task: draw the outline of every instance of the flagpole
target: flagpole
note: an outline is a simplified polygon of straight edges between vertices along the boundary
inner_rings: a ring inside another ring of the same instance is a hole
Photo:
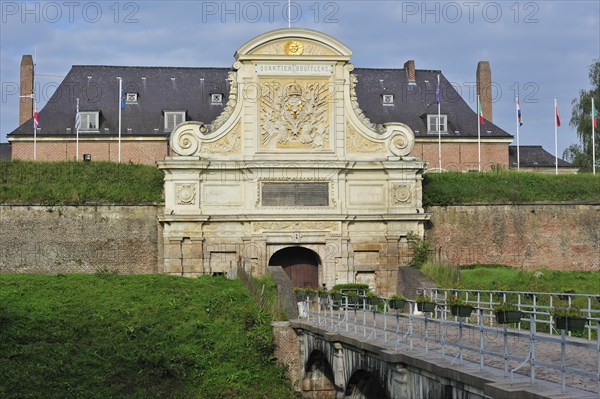
[[[34,121],[33,119],[34,139],[34,161],[38,160],[37,159],[37,128],[35,118],[36,109],[35,102],[35,69],[37,54],[37,46],[34,47],[33,68],[33,74],[34,78],[32,82],[32,90],[31,95],[33,106],[33,113]]]
[[[288,0],[288,28],[291,28],[291,0]]]
[[[596,113],[594,103],[594,99],[592,96],[592,157],[593,175],[597,174],[596,173],[596,166],[595,147],[595,127],[597,119],[596,118]]]
[[[79,133],[80,125],[79,106],[79,98],[77,98],[76,101],[76,161],[79,161]]]
[[[118,77],[119,82],[118,99],[118,163],[121,163],[121,138],[122,124],[121,120],[122,116],[122,82],[122,78]]]
[[[558,175],[558,158],[557,154],[558,150],[557,141],[557,117],[558,113],[557,104],[557,100],[555,96],[554,98],[554,122],[555,142],[555,175]]]
[[[477,116],[478,136],[478,171],[481,172],[481,144],[480,140],[481,128],[481,116],[480,111],[481,113],[480,97],[481,96],[477,95]]]
[[[33,104],[33,131],[34,135],[33,139],[34,143],[34,161],[38,160],[37,159],[37,129],[35,117],[36,111],[35,100],[35,96],[32,87],[32,94],[31,96]]]
[[[517,145],[517,170],[519,173],[520,169],[520,131],[519,133],[520,126],[520,122],[518,112],[519,114],[519,100],[517,95],[515,102],[516,110],[516,129],[517,135],[516,133]]]
[[[440,76],[438,73],[437,78],[437,98],[436,98],[438,105],[438,116],[437,120],[438,140],[438,159],[439,171],[441,174],[442,168],[442,164],[441,141],[441,96],[440,89],[441,91],[440,84]]]

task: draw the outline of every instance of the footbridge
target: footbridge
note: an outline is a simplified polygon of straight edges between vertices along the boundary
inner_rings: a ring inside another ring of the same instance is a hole
[[[419,313],[414,302],[407,301],[408,312],[391,309],[384,303],[377,306],[368,306],[366,298],[361,304],[337,303],[328,298],[307,298],[300,306],[300,318],[274,326],[279,347],[286,336],[288,351],[296,351],[296,359],[287,363],[290,374],[305,397],[334,399],[349,398],[463,398],[467,399],[500,398],[600,398],[600,344],[597,337],[599,320],[593,317],[589,323],[591,339],[570,337],[564,330],[552,335],[536,331],[536,320],[542,312],[535,311],[525,312],[521,323],[509,326],[486,322],[484,308],[476,308],[473,317],[452,317],[439,308],[433,313]]]

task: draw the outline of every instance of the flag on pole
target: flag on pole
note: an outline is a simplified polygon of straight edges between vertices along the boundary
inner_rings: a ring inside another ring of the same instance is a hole
[[[595,109],[594,102],[592,99],[592,116],[593,126],[595,130],[598,126],[598,111],[599,110]]]
[[[555,111],[556,125],[558,127],[562,126],[561,125],[559,113],[558,107],[556,103],[555,107]]]
[[[478,117],[480,125],[484,125],[484,119],[483,115],[482,108],[479,96],[478,97]]]
[[[120,96],[121,105],[121,109],[125,109],[126,101],[125,96],[124,89],[122,86]]]
[[[79,106],[77,102],[77,106],[75,120],[75,129],[78,130],[80,129],[81,123],[81,119],[79,110]]]
[[[34,128],[37,129],[39,128],[39,119],[38,112],[36,111],[34,111],[33,120],[34,118]]]
[[[437,78],[437,82],[435,98],[436,98],[436,103],[440,104],[440,76],[438,73]]]
[[[520,102],[517,96],[517,119],[520,127],[521,126],[523,125],[522,118],[521,110],[520,106]]]

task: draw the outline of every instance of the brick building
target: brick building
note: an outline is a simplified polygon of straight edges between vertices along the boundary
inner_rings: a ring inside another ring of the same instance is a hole
[[[152,164],[170,155],[169,136],[174,127],[184,121],[214,122],[226,110],[231,91],[228,75],[234,68],[212,68],[85,66],[76,65],[72,68],[43,109],[39,113],[39,126],[34,139],[32,113],[33,102],[30,97],[21,97],[19,127],[8,135],[13,159],[33,159],[35,149],[37,160],[54,161],[82,159],[85,154],[90,154],[92,160],[118,161],[120,148],[122,162],[128,162]],[[359,116],[374,126],[382,126],[387,123],[400,122],[408,125],[415,135],[416,143],[411,155],[429,162],[429,169],[438,169],[438,105],[436,101],[436,90],[438,75],[440,79],[440,132],[442,144],[441,167],[445,170],[478,170],[477,116],[440,70],[417,70],[414,61],[408,60],[402,68],[392,69],[353,68],[348,82],[337,82],[330,90],[339,92],[349,89],[355,93],[354,99],[361,111]],[[488,62],[482,61],[477,66],[477,91],[480,95],[485,123],[481,127],[481,170],[487,170],[494,166],[509,167],[508,145],[512,142],[512,136],[492,122],[491,82],[491,70]],[[24,56],[21,65],[21,96],[30,95],[34,79],[34,68],[31,56]],[[78,100],[81,119],[78,140],[75,122]],[[123,79],[123,109],[119,98],[119,78]],[[242,97],[251,92],[236,88]],[[119,110],[121,110],[121,127],[119,140]]]

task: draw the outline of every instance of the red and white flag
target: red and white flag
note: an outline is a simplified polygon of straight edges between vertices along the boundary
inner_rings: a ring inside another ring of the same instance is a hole
[[[558,107],[559,106],[555,105],[555,112],[556,126],[559,127],[560,127],[561,124],[560,119]]]

